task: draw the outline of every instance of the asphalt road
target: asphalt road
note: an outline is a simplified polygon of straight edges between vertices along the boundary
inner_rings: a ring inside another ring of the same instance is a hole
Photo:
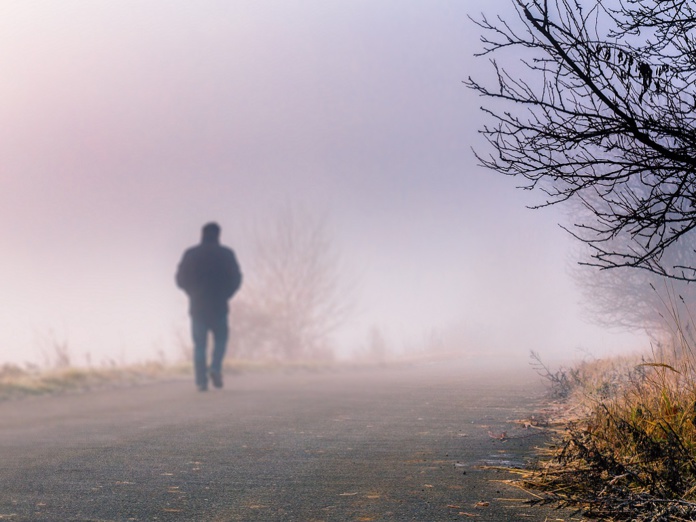
[[[522,464],[545,439],[541,432],[510,421],[530,417],[544,391],[538,379],[527,367],[515,372],[496,373],[448,362],[380,370],[348,370],[317,373],[282,373],[227,376],[225,389],[198,393],[190,379],[56,397],[33,398],[0,403],[0,521],[318,521],[571,520],[559,511],[525,505],[527,494],[500,481],[512,476],[490,467]]]

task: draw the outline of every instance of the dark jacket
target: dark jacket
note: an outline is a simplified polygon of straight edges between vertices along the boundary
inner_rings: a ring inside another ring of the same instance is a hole
[[[186,292],[189,297],[191,316],[203,319],[213,319],[227,314],[229,310],[228,301],[241,286],[242,275],[234,253],[231,249],[221,245],[216,241],[205,240],[200,244],[186,250],[178,267],[176,275],[176,284]]]

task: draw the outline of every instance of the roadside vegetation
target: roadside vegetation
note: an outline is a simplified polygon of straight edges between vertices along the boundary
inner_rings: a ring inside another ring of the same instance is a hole
[[[693,320],[676,317],[677,301],[669,302],[672,322],[678,326],[661,342],[657,342],[650,356],[636,356],[583,362],[573,367],[550,370],[536,354],[532,354],[534,367],[549,381],[552,396],[558,399],[556,442],[544,452],[542,460],[534,470],[524,473],[521,486],[538,494],[538,502],[575,506],[589,517],[605,520],[676,521],[696,519],[696,346]]]
[[[131,385],[156,380],[181,376],[191,371],[190,366],[183,363],[167,364],[160,362],[151,361],[142,363],[122,366],[86,367],[71,366],[42,368],[34,365],[21,366],[8,363],[0,365],[0,401],[30,396],[86,391],[99,388]]]
[[[191,348],[184,343],[174,357],[168,358],[161,352],[156,359],[135,363],[119,363],[111,359],[100,365],[80,365],[73,363],[75,359],[66,343],[52,342],[50,349],[43,349],[44,365],[28,363],[21,365],[10,363],[0,363],[0,401],[34,396],[84,392],[97,389],[132,386],[157,381],[179,379],[192,379],[193,371],[190,355]],[[284,372],[282,373],[336,371],[353,368],[361,368],[408,365],[458,357],[458,353],[448,352],[441,344],[424,343],[422,347],[406,353],[393,353],[381,336],[377,346],[369,343],[350,359],[342,360],[320,358],[316,359],[296,359],[262,356],[243,358],[230,356],[225,361],[225,371],[231,374]]]
[[[132,386],[157,381],[179,379],[190,379],[193,371],[191,363],[182,359],[177,361],[148,361],[140,363],[117,365],[80,367],[71,365],[59,367],[54,366],[42,367],[31,365],[21,366],[7,363],[0,366],[0,401],[42,395],[84,392],[95,389]],[[330,367],[328,363],[308,361],[273,361],[229,359],[225,363],[226,371],[232,374],[239,373],[269,372],[278,371],[290,372],[299,371],[319,371]]]

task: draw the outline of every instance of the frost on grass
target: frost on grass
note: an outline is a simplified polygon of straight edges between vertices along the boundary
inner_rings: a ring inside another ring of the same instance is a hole
[[[604,520],[665,521],[667,520],[696,520],[696,374],[693,356],[685,337],[677,338],[678,346],[668,355],[663,349],[649,358],[627,358],[581,363],[571,371],[555,372],[542,365],[540,373],[549,379],[556,397],[562,397],[575,413],[576,419],[565,421],[555,445],[549,448],[545,459],[520,482],[524,487],[541,493],[538,502],[576,506],[589,516]],[[536,355],[536,365],[542,363]]]

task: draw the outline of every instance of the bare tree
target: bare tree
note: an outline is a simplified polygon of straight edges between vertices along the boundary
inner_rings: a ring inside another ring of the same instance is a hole
[[[696,314],[696,285],[687,281],[670,278],[645,270],[626,269],[616,270],[597,270],[596,267],[583,264],[574,264],[569,267],[569,274],[582,294],[583,298],[582,302],[587,320],[603,327],[645,333],[654,339],[660,338],[675,327],[673,316],[678,316],[687,320],[692,311]],[[675,259],[687,259],[690,253],[696,250],[696,244],[692,235],[687,235],[664,254],[662,262],[672,266],[676,263]],[[567,219],[563,222],[589,219],[588,212],[579,202],[570,200],[566,203]],[[572,258],[577,259],[585,259],[591,255],[591,249],[583,243],[579,243]],[[631,238],[624,237],[627,242]],[[629,244],[621,247],[628,248]]]
[[[591,249],[585,263],[603,268],[636,267],[664,276],[687,281],[696,281],[695,252],[678,248],[678,243],[692,243],[696,219],[696,58],[696,4],[683,0],[596,0],[585,2],[570,0],[510,0],[519,20],[511,22],[483,17],[475,22],[483,29],[483,55],[513,56],[514,63],[506,68],[491,60],[497,80],[489,87],[469,77],[468,86],[506,108],[483,108],[492,122],[481,129],[494,151],[489,155],[476,154],[482,164],[501,173],[524,179],[523,188],[544,193],[540,207],[576,200],[587,210],[567,229]]]
[[[351,302],[349,291],[345,285],[346,275],[342,270],[341,260],[327,229],[326,220],[307,212],[288,207],[270,222],[256,230],[253,237],[251,257],[245,263],[245,286],[236,302],[232,304],[232,337],[237,346],[237,353],[242,356],[293,360],[318,358],[325,359],[333,356],[331,335],[346,318]]]
[[[666,278],[651,272],[635,270],[597,270],[592,267],[577,265],[571,270],[571,275],[584,296],[583,302],[589,319],[600,326],[647,333],[652,339],[658,339],[674,331],[680,326],[688,326],[696,309],[696,285],[683,281]],[[691,250],[695,246],[691,244],[687,247]]]

